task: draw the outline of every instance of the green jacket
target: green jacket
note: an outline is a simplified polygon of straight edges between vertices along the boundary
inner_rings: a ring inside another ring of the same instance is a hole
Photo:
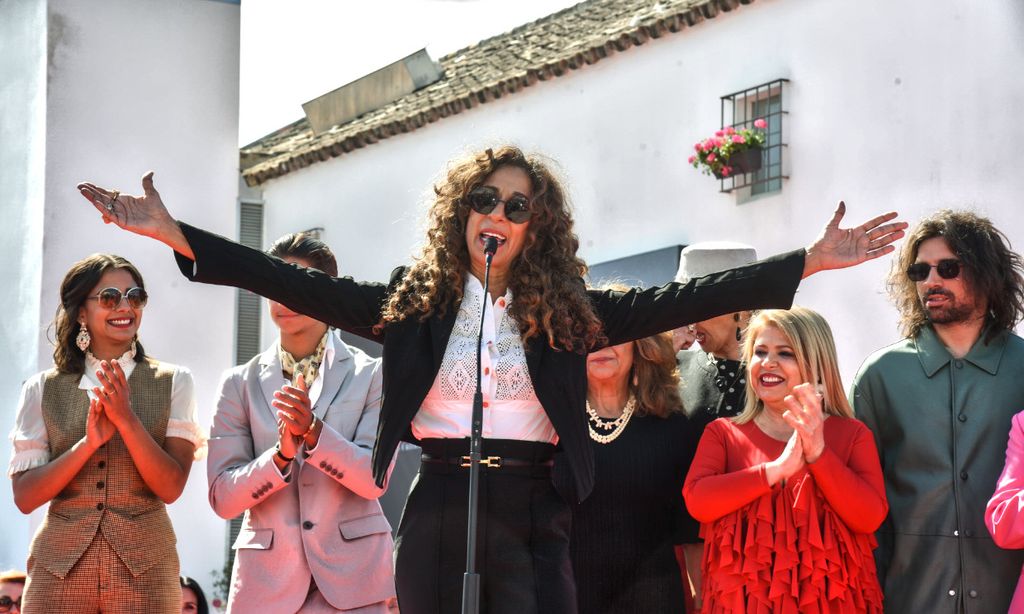
[[[963,359],[954,359],[929,326],[916,336],[878,351],[865,361],[854,381],[850,400],[858,416],[874,433],[884,474],[890,513],[878,532],[877,562],[887,613],[1006,613],[1024,561],[1024,551],[1004,551],[994,544],[984,523],[984,511],[1002,469],[1012,416],[1024,408],[1024,340],[1006,330],[986,345],[983,336]]]

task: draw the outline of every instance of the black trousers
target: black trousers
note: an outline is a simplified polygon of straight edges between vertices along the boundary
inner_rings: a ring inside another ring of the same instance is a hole
[[[538,465],[481,469],[477,550],[477,570],[480,575],[480,613],[493,614],[573,614],[578,612],[569,547],[572,512],[553,486],[548,466]],[[396,541],[396,582],[400,608],[403,614],[449,614],[461,612],[463,577],[465,570],[467,526],[468,470],[453,464],[424,462],[414,483],[401,520]],[[485,439],[483,454],[524,459],[536,454],[539,444]],[[440,458],[465,453],[467,440],[432,440],[424,442],[424,452]]]

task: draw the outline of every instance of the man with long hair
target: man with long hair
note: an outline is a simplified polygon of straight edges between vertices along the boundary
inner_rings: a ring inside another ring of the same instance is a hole
[[[942,210],[921,221],[904,243],[889,280],[889,292],[900,313],[901,331],[907,338],[868,357],[854,381],[851,397],[857,416],[873,430],[882,462],[890,513],[878,533],[877,564],[887,612],[1007,612],[1024,554],[997,548],[984,525],[985,504],[999,477],[1012,416],[1024,407],[1024,341],[1012,331],[1024,314],[1024,264],[1001,232],[987,219],[969,211]]]

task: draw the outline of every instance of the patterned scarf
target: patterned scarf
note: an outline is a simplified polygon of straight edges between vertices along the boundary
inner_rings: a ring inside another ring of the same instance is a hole
[[[285,378],[290,380],[292,386],[296,385],[298,375],[302,373],[307,388],[311,387],[317,376],[325,353],[328,332],[323,337],[312,354],[297,361],[289,352],[280,347],[279,353],[283,374]]]

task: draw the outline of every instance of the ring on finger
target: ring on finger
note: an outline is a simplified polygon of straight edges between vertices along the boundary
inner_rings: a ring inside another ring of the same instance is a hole
[[[120,193],[118,190],[114,190],[110,201],[106,205],[106,209],[112,212],[114,207],[114,203],[116,202],[118,198]]]

